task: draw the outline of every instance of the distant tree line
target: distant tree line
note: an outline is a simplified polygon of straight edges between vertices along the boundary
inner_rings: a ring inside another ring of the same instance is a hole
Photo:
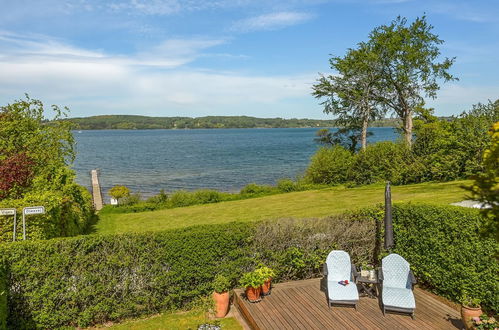
[[[179,129],[224,128],[292,128],[315,127],[334,127],[338,126],[337,120],[294,119],[272,118],[258,118],[246,116],[210,116],[194,118],[188,117],[155,117],[128,115],[103,115],[80,118],[76,118],[64,119],[64,121],[70,121],[75,129],[85,130],[114,129]],[[387,118],[371,123],[371,127],[393,127],[398,125],[398,119]]]

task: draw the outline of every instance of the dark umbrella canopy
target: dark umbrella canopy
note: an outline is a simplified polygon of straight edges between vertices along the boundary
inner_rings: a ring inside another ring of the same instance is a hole
[[[385,215],[384,219],[385,231],[385,236],[384,245],[385,249],[389,249],[393,247],[394,243],[393,227],[392,218],[392,210],[391,191],[390,184],[391,183],[387,182],[385,190]]]

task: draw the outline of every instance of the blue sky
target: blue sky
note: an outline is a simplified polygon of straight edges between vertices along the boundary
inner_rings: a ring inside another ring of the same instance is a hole
[[[443,85],[436,100],[428,100],[428,105],[434,107],[438,115],[459,114],[473,104],[498,99],[499,92],[499,1],[421,0],[287,0],[215,0],[211,1],[193,0],[0,0],[0,104],[4,105],[22,97],[26,93],[49,104],[69,106],[72,116],[85,116],[101,114],[133,114],[163,116],[244,115],[263,117],[305,118],[327,118],[317,100],[311,96],[311,88],[320,73],[330,73],[328,62],[330,54],[343,55],[346,49],[365,39],[375,26],[387,24],[399,14],[410,19],[426,14],[435,31],[446,42],[441,48],[443,56],[456,57],[456,62],[451,71],[461,80]]]

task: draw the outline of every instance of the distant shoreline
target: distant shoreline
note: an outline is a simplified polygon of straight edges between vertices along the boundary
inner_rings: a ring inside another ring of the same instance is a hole
[[[262,118],[243,116],[210,116],[193,118],[189,117],[156,117],[125,115],[105,115],[99,116],[63,119],[73,123],[75,130],[95,130],[118,129],[128,130],[149,129],[220,129],[251,128],[314,128],[337,127],[337,120],[304,119]],[[372,123],[371,127],[393,127],[398,126],[399,121],[396,119],[387,118]]]
[[[206,128],[202,127],[198,128],[128,128],[130,129],[122,128],[115,128],[87,129],[83,129],[79,128],[71,130],[76,131],[96,131],[113,130],[132,131],[137,130],[135,131],[144,130],[173,130],[177,131],[186,130],[204,130],[227,129],[225,130],[234,129],[278,129],[301,128],[314,128],[319,129],[330,128],[332,129],[336,128],[340,128],[337,126],[306,126],[302,127],[228,127]],[[394,126],[371,126],[368,128],[397,128]]]

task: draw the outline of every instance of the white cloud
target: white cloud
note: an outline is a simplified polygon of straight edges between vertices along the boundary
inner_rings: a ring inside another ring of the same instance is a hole
[[[316,75],[264,76],[251,76],[233,72],[215,72],[186,68],[185,64],[193,61],[207,49],[223,43],[223,40],[200,39],[186,40],[178,39],[168,40],[156,46],[131,56],[115,55],[82,49],[46,38],[16,38],[3,32],[0,36],[0,48],[5,49],[4,56],[0,58],[0,104],[5,104],[22,96],[25,92],[50,104],[66,105],[73,109],[73,115],[83,116],[88,115],[117,113],[152,114],[169,116],[180,115],[197,115],[209,113],[237,114],[253,107],[256,113],[264,107],[269,107],[284,100],[307,97],[310,92],[310,83],[314,81]]]
[[[302,23],[309,20],[313,17],[311,14],[298,12],[278,12],[274,13],[266,14],[263,15],[252,17],[238,21],[233,25],[232,29],[236,31],[245,32],[264,30],[273,30]]]
[[[467,86],[454,83],[443,85],[438,94],[438,98],[434,100],[428,100],[427,105],[436,109],[437,115],[447,115],[458,114],[464,111],[471,109],[471,106],[480,102],[485,103],[489,100],[493,101],[499,99],[499,86],[490,85],[478,86]]]

